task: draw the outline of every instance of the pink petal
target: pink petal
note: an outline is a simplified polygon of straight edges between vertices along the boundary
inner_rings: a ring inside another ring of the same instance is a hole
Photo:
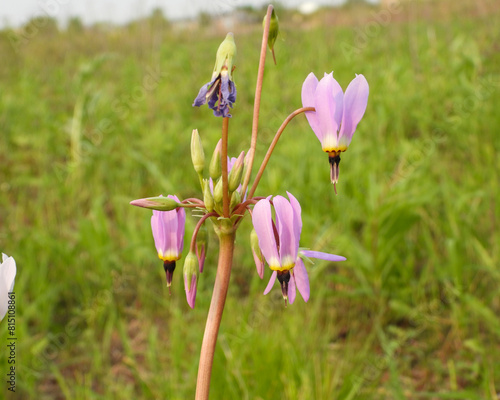
[[[286,192],[290,200],[290,203],[293,209],[294,215],[294,225],[293,229],[295,238],[295,243],[298,245],[300,242],[300,238],[302,226],[301,213],[301,208],[300,204],[296,198],[290,193]]]
[[[337,81],[333,77],[333,72],[324,76],[318,84],[315,96],[315,106],[318,119],[320,123],[320,129],[322,133],[322,143],[327,135],[334,135],[337,139],[337,133],[340,126],[342,116],[343,104],[343,93],[341,88]]]
[[[183,247],[183,243],[185,228],[185,224],[186,214],[184,208],[179,208],[171,212],[176,211],[177,224],[176,239],[176,248],[179,255],[182,253]],[[179,203],[182,202],[174,195],[168,195],[168,197],[174,200]]]
[[[296,285],[294,277],[292,272],[290,275],[290,279],[288,283],[288,291],[287,295],[289,304],[293,304],[295,300],[296,296]]]
[[[353,79],[346,90],[344,101],[344,107],[343,111],[342,124],[339,135],[339,139],[343,138],[342,143],[347,147],[350,143],[357,126],[364,114],[366,109],[369,92],[369,88],[368,83],[363,75],[359,74]]]
[[[315,107],[315,92],[318,84],[318,80],[314,74],[315,73],[310,73],[305,80],[302,86],[302,92],[301,94],[303,107]],[[310,111],[305,112],[306,117],[313,131],[321,142],[322,140],[322,134],[316,112]]]
[[[257,271],[260,278],[263,279],[264,273],[264,263],[259,257],[256,253],[256,252],[252,250],[253,256],[256,266]]]
[[[301,258],[297,258],[297,259],[293,273],[298,290],[306,303],[309,299],[310,293],[310,289],[308,276],[307,271]]]
[[[186,294],[186,298],[189,305],[192,309],[194,309],[196,297],[197,289],[197,278],[196,274],[193,274],[191,279],[191,283],[189,291],[188,288],[188,279],[186,275],[184,275],[184,282]]]
[[[297,256],[298,248],[298,242],[296,242],[296,236],[294,232],[294,210],[289,202],[283,196],[275,196],[273,202],[276,213],[276,223],[279,235],[280,245],[279,254],[280,252],[281,267],[291,263],[292,267]]]
[[[279,259],[277,246],[272,225],[271,205],[268,199],[261,199],[254,207],[252,217],[252,223],[259,239],[259,244],[262,253],[270,266],[275,265],[273,266],[279,265]]]
[[[346,259],[345,257],[323,252],[314,251],[306,250],[302,250],[301,253],[305,256],[309,258],[314,258],[321,259],[329,261],[337,262],[338,261],[345,261]]]
[[[273,272],[270,279],[268,284],[263,294],[265,295],[269,293],[273,286],[276,280],[277,276],[277,271],[273,271]]]

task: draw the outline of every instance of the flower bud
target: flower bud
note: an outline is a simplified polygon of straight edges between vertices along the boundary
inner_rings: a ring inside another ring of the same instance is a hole
[[[210,176],[214,181],[220,177],[222,173],[221,161],[221,157],[222,139],[220,139],[216,146],[210,162],[209,169],[209,174]]]
[[[268,40],[268,46],[272,53],[274,62],[276,65],[276,60],[274,50],[274,45],[278,36],[279,32],[279,21],[274,9],[273,8],[271,15],[269,31]],[[263,27],[265,30],[266,17],[265,15],[263,22]]]
[[[182,205],[173,199],[168,197],[159,196],[157,197],[153,197],[134,200],[129,204],[136,206],[155,210],[160,211],[170,211],[182,206]]]
[[[197,129],[192,130],[191,147],[191,156],[193,165],[196,172],[202,176],[205,163],[205,158],[202,143]]]
[[[217,182],[214,188],[213,193],[213,197],[216,205],[217,204],[222,203],[223,199],[223,183],[221,177]]]
[[[264,258],[262,254],[260,249],[258,237],[256,232],[255,229],[252,229],[250,236],[251,247],[258,274],[261,279],[263,279],[264,273]]]
[[[195,254],[190,251],[186,257],[183,268],[184,282],[186,294],[186,298],[188,303],[191,308],[194,308],[195,304],[196,295],[197,287],[197,258]]]
[[[200,228],[197,235],[196,240],[196,255],[198,259],[199,268],[199,272],[202,273],[203,271],[206,254],[206,250],[208,246],[208,232],[207,228],[204,223]]]
[[[209,180],[205,179],[203,181],[203,199],[205,207],[208,212],[212,212],[214,208],[214,201],[212,193],[211,193]]]
[[[240,185],[243,172],[244,154],[243,150],[240,155],[236,161],[235,162],[229,174],[228,179],[228,186],[229,192],[234,192],[238,187]]]
[[[234,191],[231,196],[230,203],[230,210],[233,210],[237,205],[241,203],[241,196],[239,192],[238,191]]]

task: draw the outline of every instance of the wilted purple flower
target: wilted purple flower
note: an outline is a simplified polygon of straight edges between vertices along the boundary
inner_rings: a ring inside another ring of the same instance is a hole
[[[363,75],[357,75],[348,86],[344,95],[341,87],[333,77],[333,73],[327,74],[319,81],[314,74],[310,73],[304,82],[302,88],[302,102],[304,107],[315,107],[316,111],[307,111],[306,115],[308,122],[321,143],[323,151],[328,152],[331,169],[331,180],[334,185],[338,182],[340,157],[340,153],[347,149],[358,124],[365,113],[369,91],[368,83]]]
[[[170,286],[172,281],[172,277],[175,267],[175,262],[180,259],[182,254],[184,233],[185,221],[186,216],[183,208],[178,208],[171,211],[159,211],[153,210],[153,214],[151,218],[151,226],[156,248],[160,259],[164,261],[164,267],[166,274],[167,285]],[[168,195],[167,197],[180,202],[176,196]]]
[[[273,273],[264,294],[268,294],[278,277],[282,290],[283,297],[291,303],[295,301],[296,287],[307,303],[310,293],[308,275],[302,260],[298,255],[299,243],[302,226],[300,204],[294,196],[287,192],[290,201],[281,196],[275,196],[273,201],[276,217],[275,224],[272,218],[270,198],[260,200],[253,209],[252,220],[254,228],[257,234],[261,251]],[[332,261],[344,261],[344,257],[318,252],[304,251],[302,252],[306,257],[320,258]]]
[[[206,103],[212,109],[215,116],[230,117],[229,110],[233,105],[236,100],[236,90],[234,82],[232,81],[233,59],[236,52],[236,47],[234,41],[234,37],[232,33],[228,33],[225,40],[221,44],[217,52],[216,61],[211,81],[203,85],[194,101],[193,106],[200,106]]]

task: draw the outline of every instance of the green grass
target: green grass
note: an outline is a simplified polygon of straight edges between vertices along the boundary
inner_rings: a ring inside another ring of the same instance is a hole
[[[211,394],[212,399],[495,399],[500,389],[500,270],[499,197],[500,61],[499,40],[500,8],[486,2],[409,3],[377,30],[367,30],[378,8],[345,8],[298,21],[292,15],[279,14],[287,38],[276,41],[277,66],[268,63],[265,76],[257,164],[284,117],[300,106],[300,88],[309,71],[319,76],[332,70],[344,89],[357,72],[365,75],[371,87],[367,111],[340,166],[339,196],[335,196],[329,180],[328,162],[304,116],[290,123],[272,158],[256,195],[293,193],[301,203],[303,220],[302,246],[347,256],[346,263],[308,265],[312,291],[310,302],[285,307],[278,291],[262,296],[266,284],[256,275],[249,244],[250,221],[247,217],[238,233],[232,280],[215,357]],[[197,128],[210,155],[220,134],[220,124],[206,107],[196,110],[190,106],[200,86],[210,78],[215,51],[226,32],[202,31],[180,33],[145,22],[126,28],[55,33],[41,30],[15,52],[10,43],[11,31],[0,32],[3,67],[0,71],[0,250],[15,257],[17,264],[17,393],[12,397],[40,399],[193,399],[199,351],[215,275],[218,239],[212,234],[205,270],[200,280],[195,311],[186,304],[180,271],[175,274],[171,297],[165,285],[161,263],[156,257],[150,230],[150,212],[129,206],[130,199],[171,193],[183,198],[200,195],[189,155],[191,129]],[[260,33],[260,24],[253,29],[236,26],[238,99],[230,123],[230,154],[235,155],[249,147]],[[188,218],[186,242],[194,226],[194,218]],[[3,375],[8,366],[3,357],[0,366]]]

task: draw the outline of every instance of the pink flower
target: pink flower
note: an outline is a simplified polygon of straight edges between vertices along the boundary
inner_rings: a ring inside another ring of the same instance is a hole
[[[304,82],[302,88],[302,102],[304,107],[315,107],[316,111],[307,111],[306,116],[309,124],[321,143],[323,151],[328,152],[331,169],[331,180],[334,185],[338,182],[340,157],[340,153],[347,150],[357,126],[364,114],[366,109],[369,91],[368,83],[363,75],[357,75],[348,86],[344,94],[341,87],[333,77],[333,73],[327,74],[319,81],[314,74],[310,73]]]
[[[264,257],[273,273],[264,294],[268,294],[278,277],[285,302],[287,298],[291,304],[295,301],[296,287],[307,303],[310,295],[309,281],[306,269],[299,255],[299,243],[302,226],[300,204],[294,196],[287,192],[290,201],[281,196],[274,196],[273,203],[276,216],[274,222],[272,218],[270,197],[259,201],[253,209],[252,220],[254,228],[257,234],[261,251]],[[304,256],[334,261],[344,261],[344,257],[321,252],[303,251]]]
[[[185,221],[185,212],[183,208],[178,208],[171,211],[159,211],[153,210],[153,214],[151,218],[151,223],[152,231],[157,252],[160,259],[164,261],[164,267],[166,274],[167,285],[170,286],[172,281],[172,277],[175,267],[175,262],[180,259],[182,254],[184,233]],[[168,195],[167,197],[180,202],[176,196]]]

